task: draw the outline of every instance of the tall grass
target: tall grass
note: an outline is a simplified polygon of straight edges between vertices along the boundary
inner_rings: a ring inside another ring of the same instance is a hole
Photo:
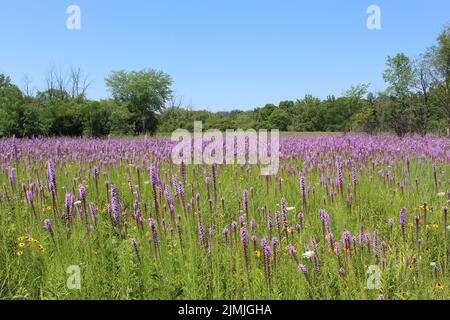
[[[448,182],[449,141],[444,139],[420,138],[400,141],[393,137],[330,137],[288,137],[281,141],[283,158],[278,175],[265,180],[258,166],[220,165],[216,167],[216,196],[214,192],[212,167],[205,165],[186,165],[186,183],[178,167],[169,160],[170,145],[165,139],[123,140],[78,140],[74,139],[4,140],[0,142],[2,171],[0,181],[3,186],[0,199],[0,298],[6,299],[376,299],[382,294],[387,299],[450,299],[450,288],[447,226],[444,222],[443,207],[448,206]],[[72,265],[80,266],[82,288],[73,291],[67,287],[67,268]],[[323,208],[329,216],[331,231],[341,251],[331,250],[319,213]],[[54,164],[57,190],[56,217],[49,187],[48,160]],[[381,268],[381,284],[379,288],[369,288],[367,270],[372,264]],[[110,207],[110,185],[117,187],[120,215],[116,221]],[[152,182],[148,169],[154,165],[159,180],[155,187],[160,214],[155,211]],[[295,247],[299,262],[307,268],[310,284],[298,268],[297,263],[288,250],[289,243]],[[347,252],[341,240],[345,229],[358,239]],[[332,180],[338,178],[336,160],[341,158],[343,171],[343,190]],[[275,211],[283,212],[287,213],[288,228],[276,225]],[[307,204],[304,210],[299,182],[299,175],[305,175]],[[318,242],[313,259],[303,258],[306,244],[312,252],[311,235]],[[241,218],[248,233],[248,244],[245,255],[241,238]],[[372,241],[360,246],[358,237],[362,225]],[[405,240],[398,219],[402,207],[406,209]],[[70,205],[72,220],[66,216],[66,192],[75,197]],[[80,202],[79,184],[86,188],[86,212]],[[173,200],[174,215],[172,220],[165,190],[166,184]],[[133,216],[135,200],[142,216],[142,228]],[[261,243],[264,236],[269,240],[270,256],[265,256]],[[379,257],[374,256],[374,234],[379,233]],[[243,210],[243,191],[248,189],[248,215]],[[88,207],[89,203],[98,210],[95,225]],[[53,236],[43,227],[46,217],[51,221]],[[35,215],[24,190],[32,191]],[[274,236],[280,241],[275,255],[271,241]],[[149,225],[150,217],[155,221],[157,240]],[[204,244],[200,239],[200,223],[205,227]],[[184,191],[186,202],[177,194],[177,186]],[[268,211],[272,217],[272,230],[268,229]],[[419,231],[416,235],[415,215],[419,217]],[[314,270],[314,258],[319,262],[320,272]],[[356,189],[352,177],[353,167],[357,175]],[[98,194],[94,169],[98,168]],[[255,251],[251,235],[257,236]],[[206,182],[205,171],[210,180],[209,190]],[[299,222],[298,213],[303,212],[304,219]],[[389,224],[391,217],[395,222],[392,230]],[[386,242],[386,251],[382,250],[382,241]],[[234,220],[237,225],[235,232],[231,224]],[[229,230],[226,238],[223,233],[225,227]],[[9,178],[14,170],[14,182]],[[423,222],[426,208],[427,222]],[[251,220],[256,222],[251,231]]]

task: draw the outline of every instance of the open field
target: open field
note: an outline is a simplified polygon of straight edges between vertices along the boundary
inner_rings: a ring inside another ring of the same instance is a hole
[[[0,298],[29,299],[379,299],[450,299],[449,224],[448,220],[450,143],[449,138],[421,137],[399,139],[393,136],[340,135],[319,136],[282,136],[280,140],[280,169],[276,177],[261,177],[259,165],[174,165],[170,159],[171,142],[164,138],[94,140],[84,139],[0,139]],[[66,285],[73,280],[73,269],[80,270],[79,290]]]

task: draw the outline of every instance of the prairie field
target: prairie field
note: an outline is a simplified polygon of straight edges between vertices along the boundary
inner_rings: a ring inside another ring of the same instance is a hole
[[[262,176],[260,165],[219,165],[173,164],[171,157],[172,142],[167,138],[121,139],[84,139],[66,138],[0,139],[0,299],[323,299],[450,299],[449,224],[448,220],[450,140],[433,136],[400,138],[389,135],[288,135],[280,138],[280,166],[276,176]]]

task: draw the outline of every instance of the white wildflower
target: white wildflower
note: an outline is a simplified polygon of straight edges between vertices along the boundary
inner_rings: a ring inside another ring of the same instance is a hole
[[[313,251],[305,251],[307,252],[303,253],[302,257],[308,259],[310,259],[315,256],[315,252]]]

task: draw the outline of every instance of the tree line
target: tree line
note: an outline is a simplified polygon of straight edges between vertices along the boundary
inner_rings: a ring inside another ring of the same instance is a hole
[[[400,136],[408,134],[447,134],[450,127],[450,26],[446,26],[437,38],[435,44],[414,60],[402,53],[386,58],[386,68],[382,74],[387,86],[386,91],[374,93],[368,90],[369,84],[358,84],[351,87],[339,97],[332,96],[322,99],[308,95],[295,101],[282,101],[278,105],[270,104],[248,111],[213,112],[191,110],[176,99],[171,88],[174,80],[164,72],[151,69],[136,71],[114,71],[104,80],[113,98],[104,100],[92,100],[85,97],[91,82],[79,68],[71,68],[67,73],[52,69],[45,77],[45,90],[34,92],[27,78],[22,88],[12,82],[6,74],[0,74],[0,137],[65,136],[75,136],[96,137],[169,133],[179,128],[192,129],[194,121],[202,121],[205,129],[278,129],[284,131],[337,132],[365,132],[369,133],[392,132]]]

